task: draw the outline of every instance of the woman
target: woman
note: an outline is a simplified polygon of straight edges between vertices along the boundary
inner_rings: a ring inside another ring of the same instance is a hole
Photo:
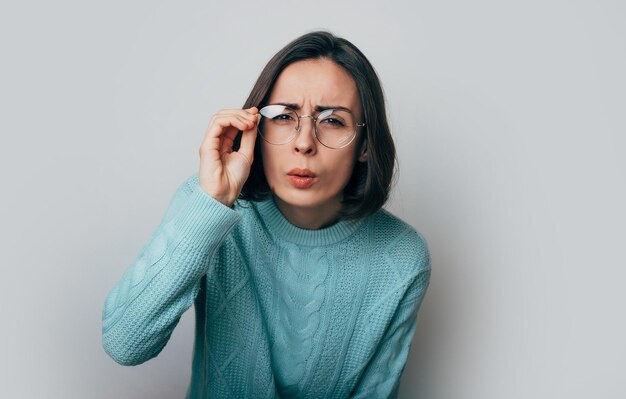
[[[103,344],[107,353],[120,364],[137,365],[157,355],[165,345],[183,312],[195,303],[196,331],[191,383],[187,394],[189,398],[352,397],[395,397],[415,327],[417,313],[430,279],[430,260],[426,242],[418,232],[381,208],[388,196],[396,154],[386,120],[383,95],[378,78],[364,55],[352,43],[326,32],[312,32],[294,40],[272,58],[259,77],[243,109],[224,109],[212,117],[200,150],[200,170],[184,182],[177,191],[162,222],[136,260],[108,296],[103,315]]]

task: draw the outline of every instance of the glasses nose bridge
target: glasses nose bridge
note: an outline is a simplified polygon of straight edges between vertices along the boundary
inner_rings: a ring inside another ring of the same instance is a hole
[[[304,118],[310,118],[312,122],[315,134],[317,134],[317,119],[315,116],[311,115],[300,115],[302,116],[298,116],[298,124],[296,128],[297,131],[300,132],[302,127],[302,125],[301,120]]]

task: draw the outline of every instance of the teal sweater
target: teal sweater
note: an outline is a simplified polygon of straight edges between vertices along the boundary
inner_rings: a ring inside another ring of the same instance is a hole
[[[328,398],[365,397],[379,398],[396,397],[415,327],[418,310],[429,282],[430,258],[426,242],[418,232],[383,209],[366,219],[339,222],[321,230],[300,229],[288,222],[271,199],[263,202],[237,201],[232,208],[224,206],[201,190],[197,174],[187,179],[176,192],[163,220],[135,261],[108,295],[103,312],[103,345],[106,352],[121,365],[137,365],[154,357],[163,349],[182,314],[194,303],[196,328],[191,384],[187,393],[188,398],[269,398],[285,397]]]

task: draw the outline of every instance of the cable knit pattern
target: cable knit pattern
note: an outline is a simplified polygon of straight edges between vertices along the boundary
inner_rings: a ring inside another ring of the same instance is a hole
[[[299,252],[292,243],[283,253],[281,281],[277,286],[279,293],[278,297],[283,310],[280,315],[279,331],[271,351],[277,361],[283,360],[284,364],[278,364],[276,368],[276,377],[281,388],[281,396],[291,396],[297,393],[305,373],[305,369],[312,353],[314,343],[313,338],[320,326],[320,310],[325,294],[325,280],[329,266],[323,251],[315,249],[305,252]],[[280,357],[281,353],[291,353],[289,357]]]
[[[420,233],[384,210],[364,219],[340,222],[321,230],[303,230],[289,223],[272,200],[260,202],[237,201],[232,208],[223,206],[200,189],[197,175],[193,175],[182,184],[174,196],[163,220],[139,255],[107,297],[103,312],[103,345],[106,352],[120,364],[136,365],[156,356],[166,344],[182,313],[195,304],[196,334],[191,382],[187,394],[187,398],[376,398],[395,397],[415,328],[419,308],[428,286],[430,275],[430,258],[426,242]]]

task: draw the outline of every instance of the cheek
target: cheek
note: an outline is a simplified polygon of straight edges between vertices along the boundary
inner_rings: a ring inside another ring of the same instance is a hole
[[[355,162],[353,158],[353,153],[349,152],[342,155],[339,161],[335,165],[337,166],[332,170],[336,175],[337,179],[336,180],[339,185],[345,186],[351,177],[354,170]]]

